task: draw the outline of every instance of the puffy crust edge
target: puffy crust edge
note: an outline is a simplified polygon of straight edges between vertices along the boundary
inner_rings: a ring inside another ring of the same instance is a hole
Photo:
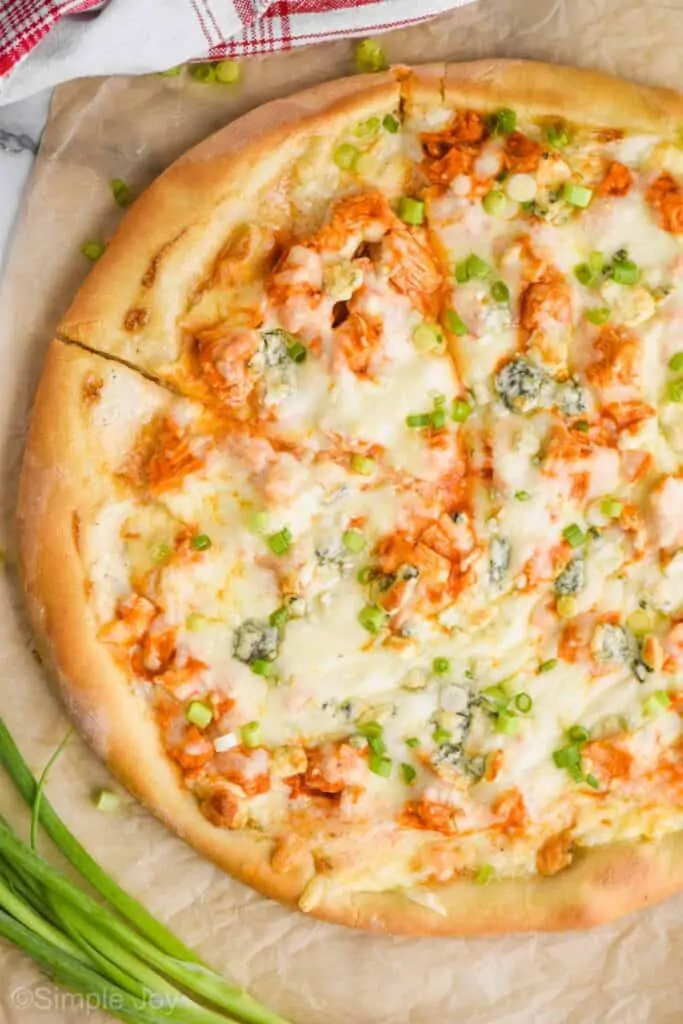
[[[512,106],[517,112],[531,116],[553,116],[582,124],[667,134],[677,131],[683,123],[683,95],[673,90],[637,84],[596,70],[524,60],[492,59],[447,64],[443,92],[445,103],[458,103],[486,109],[497,106]]]

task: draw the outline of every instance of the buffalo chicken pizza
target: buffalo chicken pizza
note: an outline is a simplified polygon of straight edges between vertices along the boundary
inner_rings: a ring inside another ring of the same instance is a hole
[[[197,849],[261,891],[334,921],[404,933],[469,933],[588,926],[661,898],[683,883],[683,99],[588,72],[505,61],[410,69],[338,82],[264,108],[204,143],[164,174],[136,203],[62,321],[48,354],[25,458],[20,505],[23,570],[30,612],[73,717],[122,781]]]

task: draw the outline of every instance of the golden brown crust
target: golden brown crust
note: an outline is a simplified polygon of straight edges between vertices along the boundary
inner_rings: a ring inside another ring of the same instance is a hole
[[[117,666],[106,646],[97,641],[97,627],[86,593],[84,568],[77,547],[78,531],[73,529],[74,515],[85,520],[101,501],[121,497],[98,452],[98,436],[89,429],[83,412],[82,383],[89,374],[107,375],[107,360],[54,340],[50,347],[34,407],[21,478],[18,513],[21,568],[29,615],[44,657],[53,670],[68,711],[87,741],[130,791],[156,815],[196,849],[239,878],[263,892],[284,901],[295,901],[313,869],[309,866],[286,874],[275,874],[269,866],[273,842],[249,832],[232,832],[215,828],[200,812],[196,799],[181,785],[179,776],[163,750],[156,725],[142,697],[135,694],[124,671]]]
[[[155,725],[124,675],[97,641],[72,519],[113,494],[114,486],[106,470],[94,475],[98,444],[83,416],[79,390],[86,360],[100,364],[99,358],[53,341],[36,403],[22,477],[19,512],[23,574],[30,614],[72,716],[95,749],[130,790],[191,845],[232,874],[270,896],[292,903],[303,897],[306,909],[325,920],[400,934],[486,934],[516,930],[580,928],[598,924],[661,899],[683,887],[683,835],[676,834],[657,842],[605,846],[579,851],[571,867],[550,878],[536,877],[477,885],[468,879],[408,892],[352,893],[316,877],[310,859],[285,875],[271,869],[272,841],[254,835],[216,829],[203,816],[162,750]],[[520,61],[489,61],[425,68],[333,83],[263,108],[203,143],[175,165],[137,202],[59,327],[61,335],[148,367],[161,309],[167,326],[178,315],[171,300],[173,285],[199,274],[231,224],[243,220],[250,200],[282,171],[311,135],[401,97],[412,104],[456,103],[483,108],[513,106],[520,114],[558,116],[587,123],[671,134],[683,121],[683,98],[671,91],[639,87],[595,72]],[[150,321],[140,303],[140,286],[149,292]],[[174,353],[164,350],[158,358],[171,359]]]
[[[58,336],[113,355],[149,372],[160,373],[178,357],[178,346],[158,339],[176,337],[173,324],[185,310],[186,297],[194,282],[198,283],[235,226],[247,222],[261,197],[303,151],[306,142],[319,133],[331,138],[351,121],[361,119],[383,108],[398,109],[401,89],[395,74],[388,73],[328,83],[257,109],[193,148],[156,180],[135,203],[58,326]],[[140,328],[131,330],[129,316],[133,312]]]
[[[557,117],[583,124],[673,135],[683,125],[683,96],[674,90],[643,86],[593,70],[522,60],[493,59],[448,64],[444,84],[445,101],[485,110],[504,106],[514,108],[519,115]]]

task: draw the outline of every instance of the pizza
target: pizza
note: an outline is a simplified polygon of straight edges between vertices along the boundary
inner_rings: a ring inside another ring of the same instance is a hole
[[[19,507],[23,575],[31,619],[73,718],[122,782],[197,850],[260,891],[331,921],[405,934],[465,934],[586,927],[658,900],[683,886],[683,99],[586,71],[515,60],[397,70],[335,82],[263,108],[212,137],[169,169],[137,200],[61,322],[49,349],[29,432]]]

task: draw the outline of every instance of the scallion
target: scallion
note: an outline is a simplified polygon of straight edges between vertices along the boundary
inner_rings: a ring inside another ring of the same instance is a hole
[[[446,323],[450,331],[456,336],[461,337],[469,333],[467,327],[457,312],[453,308],[446,311]]]
[[[257,748],[260,744],[260,723],[257,721],[251,721],[242,726],[240,733],[243,745],[249,748]]]
[[[586,535],[577,524],[574,523],[566,527],[562,532],[563,538],[569,543],[572,548],[577,548],[583,545],[586,540]]]
[[[358,454],[352,454],[350,462],[350,467],[352,471],[360,475],[369,476],[375,472],[376,467],[376,463],[374,459]]]
[[[669,370],[675,373],[683,373],[683,351],[679,351],[672,356],[669,360],[668,365]]]
[[[469,417],[472,411],[472,409],[468,402],[464,400],[457,399],[453,401],[451,409],[451,417],[455,422],[464,423]]]
[[[368,605],[361,610],[358,617],[361,626],[368,632],[374,635],[378,635],[386,625],[389,617],[387,612],[382,608],[376,605]]]
[[[289,552],[292,542],[292,535],[289,529],[286,527],[268,538],[268,544],[272,552],[278,556],[283,556]]]
[[[335,164],[342,170],[348,171],[353,170],[360,155],[360,151],[354,146],[348,143],[343,143],[335,151],[333,157]]]
[[[212,545],[211,538],[206,534],[200,534],[193,537],[190,542],[192,549],[196,551],[204,551],[209,549]]]
[[[199,728],[204,729],[212,722],[214,715],[212,707],[208,704],[201,701],[192,701],[186,710],[185,716],[188,722],[195,725]]]
[[[593,192],[590,188],[574,182],[567,182],[563,185],[561,196],[563,200],[569,204],[578,208],[584,208],[588,206],[593,196]]]
[[[412,785],[416,778],[417,772],[413,765],[406,763],[401,763],[400,769],[403,781],[406,785]]]
[[[425,218],[425,203],[414,198],[405,196],[401,198],[399,205],[399,217],[406,223],[414,226],[423,225]]]
[[[342,534],[342,542],[348,551],[355,554],[362,552],[366,546],[366,539],[360,531],[353,529],[349,529]]]
[[[120,798],[118,794],[111,790],[103,789],[98,792],[95,805],[97,809],[104,813],[111,813],[118,809],[120,802]]]
[[[355,62],[357,70],[362,73],[374,73],[386,69],[388,65],[384,51],[380,44],[375,39],[367,38],[362,40],[356,45],[355,52]]]
[[[433,661],[432,667],[435,674],[439,676],[444,676],[451,672],[452,667],[451,662],[448,658],[442,657],[436,657]]]
[[[386,131],[392,134],[398,133],[400,126],[399,120],[393,114],[387,114],[382,121],[383,126]]]

